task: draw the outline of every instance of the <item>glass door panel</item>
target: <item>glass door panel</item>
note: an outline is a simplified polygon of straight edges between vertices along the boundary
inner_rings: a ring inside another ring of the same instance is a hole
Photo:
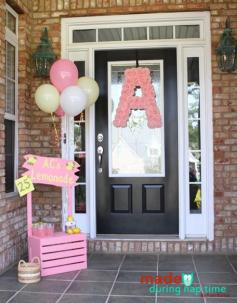
[[[165,163],[164,121],[164,108],[163,85],[163,60],[140,62],[138,66],[149,68],[153,86],[155,91],[157,105],[161,114],[162,124],[162,128],[149,128],[147,125],[147,118],[145,110],[132,110],[126,127],[114,127],[113,122],[120,99],[122,88],[124,81],[124,73],[127,68],[135,67],[134,62],[109,62],[109,121],[109,173],[111,177],[138,176],[157,176],[161,177],[165,176]],[[137,88],[133,94],[137,96],[141,96],[142,92],[141,88]]]

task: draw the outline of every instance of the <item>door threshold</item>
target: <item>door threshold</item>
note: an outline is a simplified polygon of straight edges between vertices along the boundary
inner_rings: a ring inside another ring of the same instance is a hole
[[[185,239],[181,239],[178,234],[162,235],[148,234],[150,235],[144,234],[138,234],[140,235],[134,234],[97,234],[96,237],[91,239],[91,240],[106,241],[153,241],[177,241],[175,242],[184,241],[196,241],[194,242],[201,241],[207,241],[207,239],[205,236],[193,237],[186,237]]]
[[[163,240],[168,241],[179,240],[179,235],[156,235],[148,234],[150,235],[144,234],[138,234],[140,235],[134,234],[97,234],[95,240],[137,240],[147,241],[156,240]]]

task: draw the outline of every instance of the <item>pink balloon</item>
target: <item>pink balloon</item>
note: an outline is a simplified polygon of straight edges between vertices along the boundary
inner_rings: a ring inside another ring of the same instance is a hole
[[[72,61],[65,59],[60,59],[55,62],[52,66],[50,70],[50,79],[53,85],[57,88],[59,92],[61,92],[66,88],[69,86],[76,85],[79,75],[78,76],[78,71],[76,66]]]
[[[65,114],[62,108],[61,107],[60,105],[55,112],[56,116],[59,117],[63,117]]]

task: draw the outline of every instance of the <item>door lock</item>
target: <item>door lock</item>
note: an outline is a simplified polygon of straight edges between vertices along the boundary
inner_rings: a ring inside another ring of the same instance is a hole
[[[99,143],[103,142],[103,134],[101,133],[100,132],[97,136],[97,140]]]

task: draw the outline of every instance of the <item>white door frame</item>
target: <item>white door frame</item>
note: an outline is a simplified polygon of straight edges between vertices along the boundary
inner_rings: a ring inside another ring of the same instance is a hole
[[[94,52],[98,50],[145,48],[156,48],[175,47],[177,50],[177,70],[178,124],[178,149],[179,171],[179,239],[192,238],[206,238],[213,241],[214,235],[214,216],[213,193],[213,162],[212,93],[211,70],[211,48],[210,25],[210,12],[183,12],[181,13],[167,13],[128,15],[91,17],[63,18],[61,35],[62,47],[61,52],[62,58],[68,58],[72,60],[82,60],[77,58],[86,57],[86,75],[94,78]],[[205,78],[201,80],[203,92],[202,97],[203,97],[202,122],[201,129],[203,144],[202,158],[203,185],[203,210],[202,214],[190,214],[189,209],[189,201],[188,182],[189,178],[188,159],[188,139],[186,95],[187,88],[185,67],[186,67],[185,57],[191,49],[191,55],[193,49],[200,49],[202,53],[199,55],[200,63],[200,73]],[[103,28],[110,27],[145,26],[150,25],[163,25],[196,24],[200,24],[200,38],[188,39],[153,40],[145,41],[135,41],[75,43],[72,42],[72,34],[74,29]],[[93,105],[86,111],[87,125],[86,127],[87,131],[86,141],[87,149],[87,214],[79,214],[79,225],[83,223],[84,230],[89,234],[91,238],[96,238],[96,203],[95,190],[96,186],[95,177],[95,111]],[[62,125],[62,134],[67,133],[68,142],[73,142],[72,119],[63,118]],[[62,142],[62,157],[73,158],[74,156],[72,149]],[[66,199],[64,193],[63,202],[63,220],[65,220],[66,212]]]

